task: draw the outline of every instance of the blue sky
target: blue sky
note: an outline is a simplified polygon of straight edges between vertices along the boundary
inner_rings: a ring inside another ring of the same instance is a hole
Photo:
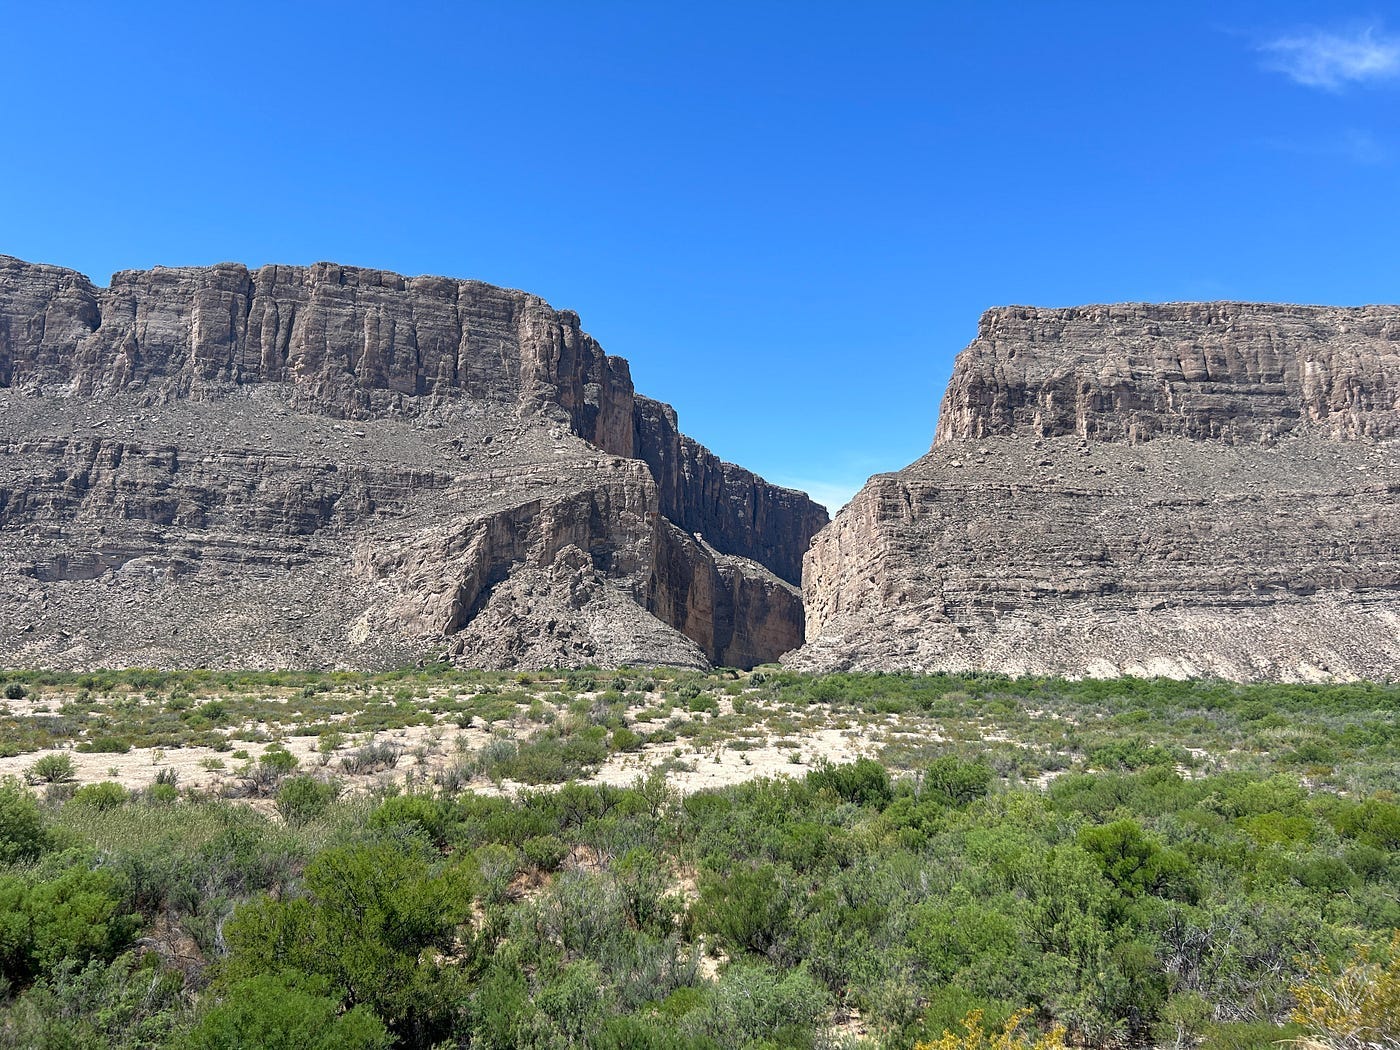
[[[992,305],[1227,298],[1338,303],[1393,302],[1400,298],[1400,9],[1309,3],[608,3],[6,4],[0,41],[5,146],[0,152],[0,253],[71,266],[103,283],[114,269],[181,264],[337,261],[414,273],[444,273],[527,289],[578,313],[607,350],[629,358],[639,390],[675,404],[684,429],[723,456],[838,505],[873,471],[897,469],[926,451],[954,354],[973,337],[979,312]]]

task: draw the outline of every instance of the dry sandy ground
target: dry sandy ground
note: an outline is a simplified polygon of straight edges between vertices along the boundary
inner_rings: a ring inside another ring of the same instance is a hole
[[[770,776],[801,776],[822,759],[838,763],[877,753],[876,733],[888,733],[888,723],[764,735],[764,743],[744,751],[716,745],[697,750],[689,740],[647,745],[635,753],[613,753],[590,781],[624,787],[665,764],[669,783],[684,794]],[[493,735],[475,726],[464,729],[445,719],[432,726],[415,726],[368,734],[346,734],[346,740],[324,765],[316,737],[287,736],[279,743],[299,759],[301,772],[335,774],[352,791],[364,791],[393,784],[431,783],[434,774],[450,769],[491,740]],[[234,757],[232,752],[197,746],[167,749],[133,748],[125,753],[86,753],[66,748],[32,752],[0,759],[0,776],[23,776],[45,754],[66,754],[72,761],[77,786],[111,780],[132,791],[151,786],[162,769],[173,770],[181,788],[238,794],[240,767],[258,760],[270,744],[231,740],[235,751],[247,751],[248,759]],[[340,757],[367,743],[390,741],[402,751],[394,770],[350,776],[340,768]],[[64,699],[50,694],[37,701],[11,702],[10,711],[18,715],[54,707]],[[512,793],[524,787],[511,781],[496,783],[478,777],[469,788],[480,793]],[[541,727],[520,717],[506,727],[506,734],[524,741]],[[727,699],[721,701],[722,714],[733,709]]]

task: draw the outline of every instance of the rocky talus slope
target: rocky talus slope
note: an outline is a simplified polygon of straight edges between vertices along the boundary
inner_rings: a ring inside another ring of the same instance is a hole
[[[536,296],[471,282],[330,265],[187,268],[118,273],[104,289],[71,270],[0,259],[0,663],[72,667],[99,665],[381,666],[443,655],[482,668],[644,664],[746,665],[774,659],[804,636],[799,577],[802,555],[828,516],[802,494],[768,484],[680,434],[670,407],[635,395],[626,361],[606,355],[571,312],[554,310]]]
[[[930,452],[902,472],[875,476],[815,541],[804,566],[808,642],[784,661],[804,669],[988,669],[1020,673],[1213,675],[1233,679],[1325,680],[1400,676],[1400,307],[1333,308],[1212,303],[992,310],[983,317],[977,338],[957,359]]]

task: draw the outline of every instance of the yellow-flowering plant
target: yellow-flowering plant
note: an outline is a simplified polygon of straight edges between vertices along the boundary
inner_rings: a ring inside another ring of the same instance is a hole
[[[1309,1035],[1303,1042],[1329,1050],[1400,1050],[1400,931],[1396,931],[1385,954],[1388,958],[1379,958],[1371,945],[1359,945],[1354,958],[1339,968],[1321,959],[1312,962],[1305,981],[1292,989],[1297,1002],[1290,1019],[1308,1028]]]
[[[968,1013],[960,1023],[961,1033],[955,1033],[945,1029],[941,1037],[933,1041],[917,1043],[914,1050],[1065,1050],[1065,1027],[1056,1023],[1047,1033],[1023,1030],[1023,1025],[1033,1012],[1028,1009],[1016,1011],[1007,1019],[999,1031],[986,1029],[983,1025],[983,1010],[975,1009]]]

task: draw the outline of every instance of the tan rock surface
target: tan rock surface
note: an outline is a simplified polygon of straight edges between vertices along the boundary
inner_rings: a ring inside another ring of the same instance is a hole
[[[1400,307],[1322,308],[1216,303],[993,310],[984,316],[977,340],[958,357],[930,453],[903,471],[875,477],[815,540],[804,567],[808,643],[784,661],[805,669],[999,670],[1018,673],[1214,675],[1234,679],[1312,680],[1395,677],[1400,670]]]
[[[71,271],[0,257],[0,593],[0,663],[50,665],[381,666],[442,655],[483,667],[770,661],[802,635],[796,566],[826,514],[807,498],[719,460],[678,431],[669,407],[635,396],[626,361],[606,355],[570,311],[555,311],[537,297],[470,281],[400,275],[333,265],[164,269],[116,274],[108,290]],[[671,587],[715,595],[727,606],[682,617]],[[711,581],[727,572],[744,578],[721,595]],[[712,623],[741,618],[717,637]]]

